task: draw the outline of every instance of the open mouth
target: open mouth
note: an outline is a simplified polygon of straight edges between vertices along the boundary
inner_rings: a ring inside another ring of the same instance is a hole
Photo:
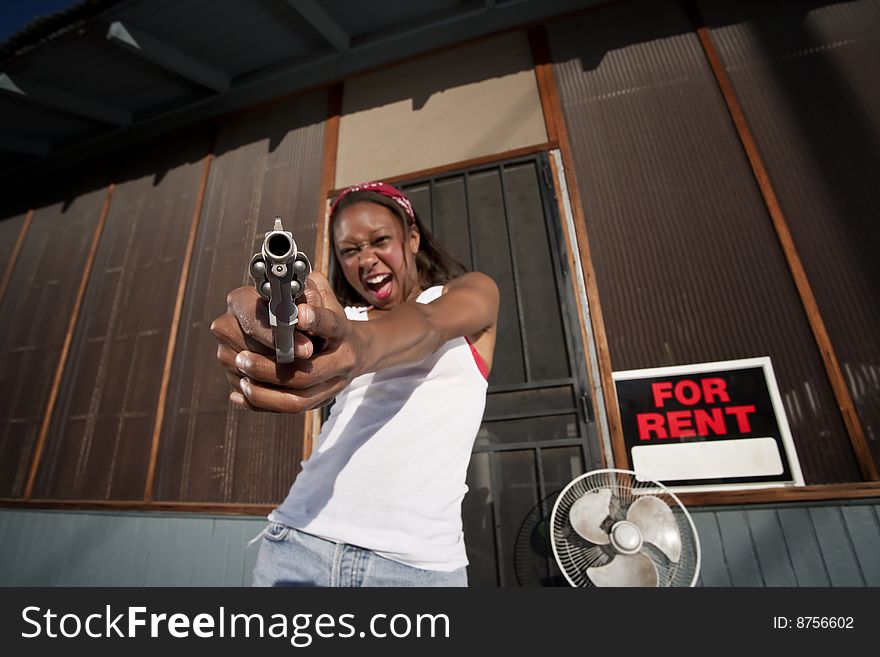
[[[392,290],[392,273],[384,273],[367,277],[364,281],[367,288],[380,300],[388,298]]]

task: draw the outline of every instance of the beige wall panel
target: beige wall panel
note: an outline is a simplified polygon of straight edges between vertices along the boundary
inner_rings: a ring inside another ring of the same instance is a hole
[[[370,179],[385,178],[546,142],[547,136],[527,35],[520,31],[432,55],[345,81],[339,141],[336,188]]]

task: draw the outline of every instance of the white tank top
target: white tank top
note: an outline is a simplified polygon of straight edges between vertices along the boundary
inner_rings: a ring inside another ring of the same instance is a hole
[[[392,560],[428,570],[451,571],[467,565],[461,518],[461,502],[467,490],[465,482],[468,465],[485,406],[487,383],[465,338],[452,339],[420,363],[387,369],[357,377],[338,396],[328,419],[284,502],[268,518],[329,540],[361,546]],[[421,292],[416,301],[428,304],[442,294],[442,285]],[[346,307],[348,319],[367,321],[366,308]]]

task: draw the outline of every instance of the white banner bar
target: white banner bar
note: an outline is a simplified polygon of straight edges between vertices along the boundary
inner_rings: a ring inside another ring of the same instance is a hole
[[[783,472],[783,464],[775,439],[769,438],[758,438],[719,440],[702,442],[641,445],[633,447],[631,451],[633,466],[639,480],[671,481],[779,475]]]

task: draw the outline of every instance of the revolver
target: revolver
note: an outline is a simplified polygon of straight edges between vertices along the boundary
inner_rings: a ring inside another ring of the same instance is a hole
[[[307,276],[311,271],[311,265],[306,255],[298,250],[292,233],[283,229],[281,217],[275,217],[273,229],[265,234],[261,250],[252,257],[249,266],[249,271],[258,293],[268,301],[269,320],[273,331],[277,363],[289,363],[294,361],[294,330],[298,320],[296,300],[305,290]]]

